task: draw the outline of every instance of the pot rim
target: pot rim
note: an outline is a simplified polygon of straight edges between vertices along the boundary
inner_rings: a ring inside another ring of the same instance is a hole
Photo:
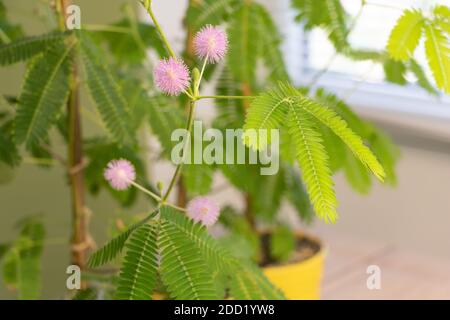
[[[303,260],[299,261],[295,261],[283,263],[275,263],[266,265],[261,268],[265,269],[272,269],[283,268],[289,266],[305,263],[313,259],[317,258],[321,256],[326,257],[328,251],[323,242],[318,236],[313,235],[310,233],[300,229],[294,231],[295,235],[297,239],[301,238],[305,238],[319,245],[319,250],[309,257]],[[270,233],[269,229],[261,232],[261,234],[265,234]]]

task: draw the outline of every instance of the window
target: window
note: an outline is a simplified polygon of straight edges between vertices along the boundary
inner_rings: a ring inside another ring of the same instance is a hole
[[[356,62],[341,55],[336,55],[333,46],[328,40],[324,31],[316,29],[304,34],[295,23],[288,24],[284,21],[292,21],[294,14],[287,4],[283,5],[278,4],[274,11],[277,19],[280,23],[286,39],[285,50],[293,78],[299,84],[308,84],[320,74],[316,84],[335,92],[350,104],[353,108],[364,116],[399,127],[404,127],[408,130],[416,130],[426,131],[434,135],[444,136],[450,142],[450,132],[449,128],[450,116],[450,96],[442,95],[435,97],[415,85],[401,86],[389,83],[384,80],[383,65],[369,61]],[[391,30],[404,9],[411,8],[427,9],[437,4],[449,4],[449,0],[368,0],[348,38],[352,46],[359,49],[384,50]],[[345,9],[352,17],[356,17],[361,7],[361,1],[353,0],[340,0]],[[424,68],[430,81],[432,81],[425,57],[423,43],[416,51],[415,57]],[[406,75],[411,82],[415,81],[414,75]],[[320,73],[325,68],[328,72]]]

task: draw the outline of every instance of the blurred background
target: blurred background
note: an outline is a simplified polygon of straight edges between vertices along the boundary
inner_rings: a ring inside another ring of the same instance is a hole
[[[398,183],[396,187],[388,187],[375,184],[369,194],[363,196],[354,192],[340,173],[335,179],[341,218],[336,225],[326,225],[318,221],[308,228],[310,232],[320,235],[329,250],[328,268],[324,286],[324,298],[363,298],[392,297],[406,290],[411,282],[421,283],[409,297],[428,291],[433,292],[429,297],[450,299],[450,98],[443,96],[432,96],[414,86],[402,87],[386,83],[383,78],[382,66],[375,63],[360,62],[356,63],[336,54],[322,31],[316,30],[306,33],[292,22],[294,14],[290,9],[288,0],[270,1],[259,1],[269,6],[283,33],[285,53],[290,72],[298,85],[306,84],[318,75],[317,85],[329,88],[347,101],[355,111],[387,131],[399,146],[402,155],[397,167]],[[46,246],[44,258],[44,298],[58,298],[65,288],[65,271],[69,257],[67,247],[70,221],[68,189],[61,170],[56,167],[43,169],[30,164],[21,166],[13,175],[6,167],[0,167],[0,179],[8,184],[0,184],[0,243],[15,237],[14,223],[22,216],[33,214],[43,214],[51,242]],[[385,46],[390,32],[403,9],[413,6],[423,8],[436,3],[449,4],[449,1],[403,0],[374,0],[364,11],[350,37],[354,46],[369,49],[379,49]],[[81,7],[82,23],[93,24],[109,23],[118,20],[122,3],[138,3],[131,0],[78,0],[74,3]],[[108,223],[115,217],[125,213],[110,201],[109,194],[103,193],[98,197],[88,199],[89,206],[95,214],[91,219],[92,231],[97,243],[101,244],[106,240]],[[186,4],[186,0],[154,0],[155,9],[172,42],[183,43],[182,18]],[[37,14],[30,0],[5,0],[11,20],[22,23],[30,34],[38,34],[46,28],[30,18]],[[0,94],[16,95],[20,89],[24,66],[0,68]],[[383,285],[389,289],[384,294],[363,290],[367,267],[375,263],[387,272]],[[341,0],[349,14],[356,15],[361,1]],[[220,202],[235,196],[232,190],[225,190],[215,196]],[[159,177],[167,173],[167,166],[156,164],[152,171]],[[143,202],[127,211],[136,212],[146,209]],[[13,297],[1,285],[0,298]],[[418,50],[417,59],[425,65],[423,50]],[[346,293],[337,293],[341,287],[353,288]],[[289,215],[290,209],[286,204],[283,210]],[[87,125],[85,131],[95,130]],[[217,176],[217,184],[221,184],[221,178]],[[38,12],[43,15],[50,12]]]

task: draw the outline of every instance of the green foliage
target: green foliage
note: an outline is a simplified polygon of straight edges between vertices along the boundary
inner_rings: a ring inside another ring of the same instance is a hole
[[[127,252],[121,270],[116,296],[117,299],[126,300],[147,300],[151,299],[152,293],[157,281],[158,254],[157,243],[157,226],[153,226],[148,224],[144,224],[136,229],[132,234],[126,245]]]
[[[285,178],[283,170],[281,168],[277,174],[264,176],[260,175],[255,180],[255,190],[251,190],[250,194],[252,209],[261,219],[272,222],[277,215],[285,188]]]
[[[16,63],[21,61],[25,61],[30,59],[38,54],[48,50],[49,47],[54,46],[61,45],[62,41],[67,37],[68,33],[56,32],[37,36],[21,38],[13,42],[5,44],[0,45],[0,65],[8,65]]]
[[[388,80],[401,84],[407,83],[403,75],[407,66],[417,78],[419,85],[432,94],[436,93],[428,81],[420,66],[416,61],[412,59],[414,51],[418,45],[423,34],[425,34],[425,51],[429,66],[433,74],[437,87],[448,93],[450,92],[450,82],[448,74],[450,73],[450,46],[448,38],[450,35],[450,9],[445,6],[441,5],[435,7],[432,16],[426,15],[420,10],[405,10],[391,33],[387,47],[388,52],[393,59],[401,61],[409,61],[409,65],[399,64],[384,65]]]
[[[407,71],[406,66],[404,62],[391,59],[388,59],[383,65],[385,73],[385,76],[387,81],[401,85],[406,85],[407,81],[405,77]]]
[[[390,35],[387,47],[389,53],[394,59],[402,61],[408,60],[412,55],[420,40],[423,31],[424,23],[424,18],[420,10],[405,10],[401,18],[398,20],[396,25]]]
[[[218,298],[214,288],[212,275],[205,260],[202,257],[198,245],[190,239],[186,239],[186,233],[181,229],[167,220],[163,220],[161,223],[159,238],[159,245],[161,252],[161,278],[169,293],[172,298],[183,299],[197,300]],[[198,234],[193,233],[194,237],[199,238]]]
[[[119,284],[116,294],[117,299],[150,299],[156,286],[156,279],[160,277],[164,288],[168,290],[170,297],[178,299],[215,299],[224,297],[226,288],[235,293],[234,298],[241,299],[246,298],[248,292],[258,299],[282,298],[281,294],[275,290],[264,276],[253,266],[247,263],[243,264],[236,259],[214,239],[208,235],[205,227],[190,220],[183,214],[167,207],[163,207],[159,210],[160,215],[158,219],[144,222],[134,230],[126,244],[127,251],[119,279]],[[241,279],[238,284],[233,284],[233,278],[237,275]]]
[[[20,37],[23,35],[23,32],[22,27],[9,21],[6,8],[3,2],[4,1],[0,1],[0,45],[6,43],[7,43]]]
[[[330,107],[346,121],[351,129],[363,139],[366,144],[370,146],[372,150],[384,169],[386,174],[385,181],[390,184],[395,184],[396,179],[395,172],[395,167],[399,152],[394,146],[392,141],[384,134],[372,125],[358,117],[350,108],[346,103],[333,94],[322,89],[316,90],[316,97],[321,103]],[[347,179],[357,192],[367,193],[371,186],[372,182],[366,168],[361,166],[349,149],[345,145],[334,133],[326,130],[321,132],[324,137],[326,148],[330,154],[332,162],[332,170],[336,171],[343,168]]]
[[[336,209],[337,203],[332,183],[329,158],[325,149],[323,139],[320,132],[316,129],[318,125],[323,125],[329,129],[342,140],[358,159],[373,172],[376,177],[383,181],[385,173],[381,165],[368,147],[364,145],[362,140],[335,111],[316,102],[304,96],[297,90],[287,85],[280,83],[279,87],[264,93],[257,97],[252,103],[246,119],[245,129],[273,129],[287,125],[291,139],[297,153],[297,157],[308,192],[317,214],[326,221],[334,222],[337,216]],[[247,143],[257,148],[265,147],[260,143],[246,140]]]
[[[257,262],[261,260],[260,241],[258,233],[256,232],[245,218],[243,214],[238,214],[234,208],[230,207],[226,207],[222,209],[220,217],[220,222],[226,227],[229,232],[229,235],[221,239],[224,246],[236,257],[245,260],[251,260]]]
[[[194,222],[179,212],[167,207],[163,207],[160,212],[163,225],[166,231],[171,230],[180,234],[187,241],[191,242],[191,246],[197,248],[201,257],[206,261],[207,265],[215,269],[219,269],[223,270],[226,266],[226,262],[225,259],[229,258],[229,254],[214,241],[208,234],[205,227],[200,224]]]
[[[236,81],[250,85],[254,84],[258,53],[258,47],[260,43],[260,34],[257,28],[258,24],[257,20],[258,14],[256,10],[254,10],[253,4],[245,2],[233,15],[229,23],[228,36],[229,34],[229,51],[227,59],[227,65],[234,77]]]
[[[73,42],[67,46],[59,45],[53,46],[47,49],[44,54],[33,60],[28,69],[24,82],[22,92],[19,98],[19,104],[15,121],[15,136],[17,143],[21,143],[25,142],[29,149],[47,137],[49,128],[56,122],[62,109],[68,98],[70,86],[69,81],[69,77],[71,65],[71,54],[74,44]]]
[[[193,28],[194,31],[198,31],[202,27],[207,24],[218,25],[228,18],[228,16],[232,13],[241,5],[241,1],[235,0],[204,0],[195,3],[189,7],[189,11],[187,13],[187,21],[189,26]]]
[[[135,148],[124,146],[109,141],[106,139],[98,138],[85,141],[85,152],[89,160],[85,173],[87,187],[90,192],[95,195],[103,188],[107,190],[122,206],[126,207],[131,205],[137,197],[137,190],[132,188],[122,191],[118,191],[112,188],[108,182],[103,178],[103,173],[107,165],[111,159],[126,159],[132,163],[136,170],[136,174],[140,177],[146,177],[146,172],[145,167],[142,161],[138,155],[138,150]]]
[[[296,245],[296,237],[290,229],[285,226],[279,226],[271,233],[270,240],[270,255],[278,261],[287,261],[291,256],[291,255],[295,249]]]
[[[328,31],[328,36],[330,40],[334,45],[337,51],[342,52],[340,51],[348,50],[348,41],[347,39],[349,32],[347,24],[347,15],[339,0],[324,0],[320,1],[310,0],[293,0],[292,3],[293,8],[297,11],[297,21],[305,23],[305,28],[309,30],[315,27],[321,27]]]
[[[156,212],[153,212],[143,220],[131,226],[124,232],[120,234],[114,238],[101,248],[91,255],[88,262],[89,267],[94,268],[105,264],[113,260],[116,256],[120,254],[127,240],[134,231],[139,228],[150,220],[154,218]]]
[[[234,269],[235,272],[230,282],[230,293],[231,297],[241,300],[277,300],[284,299],[284,297],[264,276],[259,268],[249,264],[242,263]]]
[[[154,27],[148,24],[126,18],[112,25],[112,27],[122,28],[129,31],[127,32],[102,32],[100,35],[102,39],[106,42],[111,52],[119,63],[124,64],[139,64],[147,58],[147,50],[151,48],[157,52],[159,56],[164,56],[166,53],[165,49]]]
[[[9,287],[17,290],[19,299],[27,299],[25,300],[36,299],[39,297],[41,286],[41,258],[45,234],[45,229],[39,218],[35,217],[31,217],[24,220],[19,223],[20,233],[18,237],[5,253],[3,264],[3,281]]]
[[[326,222],[335,222],[338,216],[336,210],[337,202],[333,186],[335,186],[331,178],[331,172],[328,157],[322,143],[322,139],[319,132],[315,131],[313,119],[311,115],[306,112],[301,108],[295,108],[293,104],[290,105],[290,113],[288,119],[289,132],[292,137],[295,148],[297,152],[297,160],[301,169],[304,182],[317,215]]]
[[[259,44],[260,47],[258,51],[254,53],[259,54],[264,63],[264,65],[268,70],[270,80],[275,83],[278,81],[287,81],[289,78],[285,65],[283,55],[280,50],[281,41],[281,37],[277,28],[270,14],[263,5],[255,5],[251,8],[255,13],[255,17],[256,29],[258,30]]]
[[[437,86],[446,92],[450,94],[450,46],[448,38],[435,24],[428,24],[425,29],[426,38],[425,43],[425,48],[429,66],[433,73]]]
[[[171,137],[173,130],[184,127],[183,114],[182,110],[176,107],[173,98],[166,97],[161,95],[156,95],[151,97],[147,105],[148,119],[152,132],[158,139],[162,147],[164,156],[169,157],[173,147],[177,142],[172,142]]]
[[[302,105],[304,110],[314,117],[323,124],[330,128],[349,148],[360,161],[372,171],[377,178],[383,181],[385,174],[384,169],[367,146],[365,146],[360,136],[354,133],[344,120],[330,108],[324,107],[313,101],[305,98],[303,98],[297,102]]]
[[[212,186],[214,170],[211,166],[204,164],[184,164],[183,167],[183,178],[182,180],[183,184],[188,191],[190,195],[204,195],[210,192]]]
[[[81,54],[86,74],[86,84],[90,91],[91,96],[95,103],[100,114],[110,133],[118,143],[125,144],[134,142],[134,136],[130,127],[130,117],[126,102],[115,79],[113,77],[111,72],[106,65],[102,61],[102,55],[99,48],[95,46],[94,42],[86,34],[80,33],[81,47]]]
[[[256,86],[256,67],[258,61],[262,61],[268,74],[268,78],[274,82],[289,79],[280,48],[281,38],[273,20],[269,13],[263,6],[256,3],[244,2],[233,14],[232,18],[229,23],[229,31],[230,47],[227,66],[234,78],[238,83],[245,84],[249,89]]]
[[[302,182],[300,176],[292,166],[287,165],[284,167],[285,183],[286,186],[285,190],[286,196],[289,201],[293,206],[296,211],[303,222],[311,222],[314,216],[314,211],[309,200],[308,195]]]
[[[14,142],[13,137],[13,121],[8,121],[3,124],[0,128],[0,161],[5,163],[10,166],[15,166],[19,164],[21,159],[17,148]]]
[[[417,79],[417,84],[428,92],[433,95],[437,95],[437,91],[430,82],[422,68],[419,64],[415,59],[410,59],[409,64],[409,69],[414,75]]]

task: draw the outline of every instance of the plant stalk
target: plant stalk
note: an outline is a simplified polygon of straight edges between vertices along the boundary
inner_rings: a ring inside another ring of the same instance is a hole
[[[189,143],[191,136],[194,117],[195,111],[196,102],[192,99],[189,103],[189,114],[186,129],[189,133],[186,141],[185,142],[183,147],[181,156],[182,160],[180,164],[178,164],[170,182],[169,186],[166,192],[162,198],[162,203],[164,204],[167,200],[171,193],[180,176],[183,163],[185,160],[186,153],[186,149]]]
[[[70,76],[71,88],[69,98],[67,105],[68,120],[68,172],[71,192],[72,212],[71,260],[71,264],[78,265],[82,270],[86,269],[87,258],[89,247],[90,237],[88,231],[89,214],[85,202],[84,177],[83,149],[82,144],[82,132],[80,112],[80,102],[79,89],[78,68],[76,62],[73,62],[72,71]],[[66,29],[65,22],[67,18],[67,7],[71,4],[71,0],[60,0],[60,24],[61,28]],[[86,287],[86,283],[82,282],[82,287]]]

